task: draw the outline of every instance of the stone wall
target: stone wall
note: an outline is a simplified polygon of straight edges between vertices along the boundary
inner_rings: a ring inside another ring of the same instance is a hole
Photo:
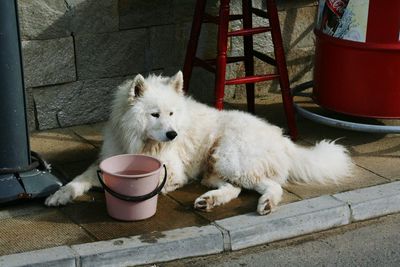
[[[189,35],[195,0],[42,0],[38,1],[26,0],[18,0],[24,62],[25,84],[27,90],[29,123],[30,130],[40,130],[103,121],[107,119],[112,95],[118,86],[124,85],[137,73],[147,74],[153,72],[171,75],[182,68],[187,42]],[[278,0],[281,24],[292,84],[309,79],[313,64],[314,38],[312,33],[317,1],[305,0]],[[211,104],[213,97],[213,75],[201,69],[195,68],[190,85],[190,92],[196,99]],[[198,55],[209,58],[215,54],[216,26],[212,25],[204,25],[202,32]],[[272,53],[272,45],[267,35],[261,35],[256,38],[255,45],[266,53]],[[261,97],[277,90],[277,84],[273,82],[257,84],[257,96]],[[241,99],[245,96],[243,86],[237,86],[226,89],[226,100]],[[241,38],[231,39],[230,52],[233,56],[242,52]],[[228,77],[240,75],[243,71],[243,64],[229,65]],[[217,0],[209,0],[208,9],[211,13],[217,10]],[[232,12],[240,12],[240,0],[232,0]],[[256,62],[256,72],[263,72],[270,69],[260,62]],[[265,6],[262,0],[252,0],[257,7]],[[232,29],[240,28],[240,22],[230,24]],[[261,24],[260,20],[255,20],[255,24]]]

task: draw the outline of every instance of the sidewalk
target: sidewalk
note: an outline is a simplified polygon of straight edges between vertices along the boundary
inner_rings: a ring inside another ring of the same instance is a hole
[[[71,266],[130,265],[164,261],[191,256],[219,253],[225,250],[234,250],[318,231],[362,220],[400,211],[400,135],[371,134],[347,131],[323,126],[298,117],[300,137],[298,144],[310,145],[323,138],[334,139],[345,137],[338,142],[348,146],[355,164],[355,174],[348,183],[338,186],[319,186],[289,185],[285,186],[284,199],[276,212],[266,216],[259,216],[255,213],[258,196],[256,192],[246,191],[242,192],[239,198],[208,213],[198,212],[192,208],[195,198],[208,190],[197,183],[189,185],[165,196],[160,196],[156,215],[150,219],[138,222],[121,222],[113,220],[107,215],[103,193],[95,190],[78,199],[72,204],[58,208],[48,208],[43,205],[43,199],[0,207],[0,266],[22,266],[24,262],[31,265],[47,262],[59,266]],[[31,137],[31,149],[37,152],[52,164],[53,168],[69,180],[80,173],[95,160],[102,142],[101,129],[104,124],[80,126],[34,133]],[[284,126],[284,118],[281,105],[270,101],[259,101],[256,108],[257,115],[266,118],[272,123]],[[243,105],[231,104],[234,108],[243,108]]]

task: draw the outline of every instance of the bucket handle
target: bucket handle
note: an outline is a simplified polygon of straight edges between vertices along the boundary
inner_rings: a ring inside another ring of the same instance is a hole
[[[160,185],[154,190],[151,192],[147,194],[139,196],[128,196],[118,193],[114,191],[105,184],[102,177],[101,170],[97,170],[97,175],[100,182],[102,186],[108,193],[117,198],[121,200],[132,202],[137,202],[147,200],[160,193],[166,182],[167,178],[167,170],[165,164],[163,164],[163,165],[165,172],[164,178]]]

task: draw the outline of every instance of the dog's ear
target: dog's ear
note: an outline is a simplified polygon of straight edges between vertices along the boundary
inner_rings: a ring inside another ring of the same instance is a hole
[[[170,78],[169,83],[176,91],[177,93],[182,94],[183,94],[183,75],[181,71],[178,71],[174,76]]]
[[[139,74],[134,78],[134,79],[130,89],[129,92],[129,99],[128,97],[129,102],[133,103],[134,99],[143,95],[143,93],[146,88],[145,84],[145,80],[143,76]]]

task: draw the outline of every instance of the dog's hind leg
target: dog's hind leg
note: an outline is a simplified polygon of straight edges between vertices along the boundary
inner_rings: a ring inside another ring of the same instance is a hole
[[[203,184],[210,187],[216,187],[217,189],[209,191],[205,193],[196,199],[193,206],[197,209],[205,211],[210,211],[213,207],[221,205],[228,202],[233,199],[237,198],[241,191],[241,188],[233,185],[232,184],[221,179],[216,175],[212,175],[203,180],[202,183]]]
[[[257,212],[261,215],[265,215],[270,213],[277,205],[281,200],[283,194],[283,190],[280,184],[272,180],[267,178],[263,178],[255,185],[254,190],[255,190],[262,195],[259,199],[257,208]]]
[[[90,166],[85,172],[75,178],[52,195],[49,196],[45,201],[45,205],[50,206],[55,206],[64,205],[70,202],[77,197],[82,195],[94,186],[100,186],[99,182],[97,178],[96,172],[98,168],[98,164],[96,163]]]

